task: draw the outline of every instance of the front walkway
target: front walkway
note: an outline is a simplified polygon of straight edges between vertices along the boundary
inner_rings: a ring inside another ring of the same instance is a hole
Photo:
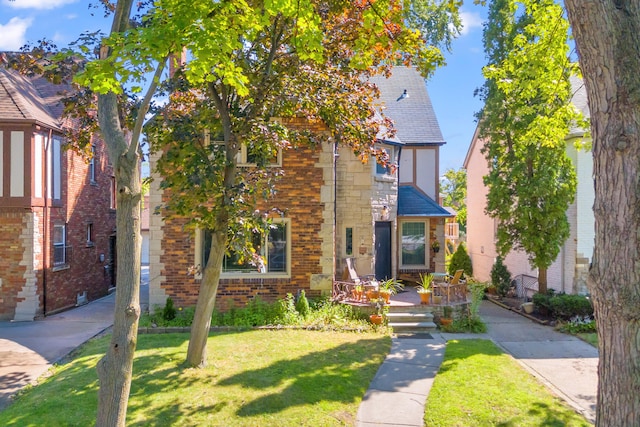
[[[556,332],[551,327],[540,325],[526,318],[487,301],[482,301],[480,313],[488,328],[487,334],[464,334],[432,333],[430,339],[409,339],[398,337],[393,338],[391,351],[381,366],[364,397],[358,411],[356,425],[360,427],[382,426],[389,427],[424,426],[424,407],[433,381],[443,359],[446,341],[456,339],[491,339],[507,353],[512,355],[518,362],[548,388],[591,422],[595,422],[598,354],[597,349],[575,337]]]

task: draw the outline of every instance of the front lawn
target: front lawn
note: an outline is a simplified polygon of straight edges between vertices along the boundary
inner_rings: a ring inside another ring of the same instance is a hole
[[[504,353],[489,340],[461,340],[447,342],[444,361],[431,389],[425,410],[425,425],[430,427],[473,426],[549,426],[590,426],[588,422],[558,398],[553,395],[513,359]]]
[[[353,425],[359,404],[376,372],[390,348],[390,337],[371,333],[254,330],[246,332],[211,335],[208,342],[208,367],[204,369],[186,369],[181,365],[184,361],[189,338],[188,334],[145,334],[139,336],[126,426],[330,426]],[[98,384],[95,365],[105,351],[109,337],[91,341],[84,346],[73,361],[56,368],[54,375],[24,393],[16,402],[0,413],[0,426],[87,426],[95,424]]]

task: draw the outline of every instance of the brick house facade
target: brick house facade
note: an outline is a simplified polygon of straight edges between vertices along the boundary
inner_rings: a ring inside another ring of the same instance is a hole
[[[61,87],[53,85],[39,78],[26,78],[10,70],[0,68],[0,320],[32,320],[37,317],[57,312],[105,295],[113,284],[109,267],[115,254],[115,214],[112,191],[113,169],[108,162],[104,144],[96,138],[92,143],[93,160],[89,162],[71,150],[66,150],[63,132],[65,124],[61,123],[62,106],[58,103]]]
[[[277,198],[259,208],[278,208],[283,214],[276,220],[285,224],[285,271],[260,273],[256,270],[237,274],[223,272],[217,294],[217,308],[223,310],[231,306],[242,306],[257,295],[271,301],[304,290],[309,297],[330,293],[334,278],[341,277],[345,258],[353,258],[361,275],[375,274],[381,278],[396,276],[402,271],[435,271],[440,265],[444,269],[444,253],[431,253],[429,244],[432,238],[444,243],[444,218],[451,215],[432,201],[438,199],[438,149],[444,143],[427,94],[425,82],[413,69],[398,66],[392,78],[376,81],[381,90],[385,104],[395,101],[405,88],[412,95],[401,107],[389,108],[392,114],[384,113],[399,123],[407,123],[404,133],[400,126],[394,140],[380,140],[380,147],[386,149],[399,168],[394,172],[374,163],[363,164],[349,149],[336,147],[328,141],[314,148],[298,148],[283,152],[281,166],[285,173],[277,185]],[[185,221],[170,219],[163,220],[160,215],[150,215],[150,308],[162,306],[170,296],[178,306],[195,306],[200,282],[198,275],[189,275],[190,268],[201,264],[202,233],[187,234],[183,228]],[[417,266],[403,262],[403,223],[422,225],[422,260]],[[164,196],[159,184],[162,178],[152,173],[153,179],[150,192],[150,210],[162,205]],[[288,122],[288,126],[300,128],[311,126],[320,131],[325,127],[320,123],[310,123],[302,119]],[[412,198],[403,200],[404,188],[413,188]],[[151,156],[152,171],[156,160]]]

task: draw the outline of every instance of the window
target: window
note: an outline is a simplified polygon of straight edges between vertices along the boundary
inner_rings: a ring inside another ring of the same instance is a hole
[[[91,146],[91,156],[89,166],[89,177],[90,183],[95,184],[96,182],[96,151],[95,146]]]
[[[346,229],[346,234],[345,238],[346,244],[345,242],[346,255],[352,255],[353,253],[353,228],[349,227],[347,228]]]
[[[112,176],[110,180],[110,209],[116,209],[116,180],[114,176]]]
[[[53,200],[57,201],[61,199],[62,176],[61,169],[61,149],[62,141],[59,139],[54,137],[51,142],[51,145],[47,151],[47,160],[48,164],[47,175],[47,196]]]
[[[384,166],[377,162],[375,163],[376,167],[376,175],[392,175],[392,166],[396,161],[395,154],[395,150],[391,147],[386,147],[384,148],[380,148],[380,150],[386,153],[388,157],[388,166]]]
[[[401,262],[402,266],[426,266],[426,257],[426,231],[425,222],[402,222],[402,245]]]
[[[239,166],[256,166],[259,162],[260,157],[264,157],[265,165],[271,167],[277,167],[282,165],[282,150],[277,150],[277,152],[269,153],[260,153],[253,151],[246,145],[242,143],[241,151],[238,162]]]
[[[88,223],[86,229],[86,245],[89,246],[93,246],[94,244],[93,225],[93,223]]]
[[[265,266],[255,265],[250,262],[240,260],[240,255],[236,253],[232,252],[224,257],[223,264],[222,273],[226,275],[253,274],[257,275],[263,273],[278,275],[289,275],[289,263],[290,243],[289,225],[286,220],[273,223],[266,237],[259,233],[255,233],[253,237],[253,245],[255,249],[264,259],[266,263]],[[211,233],[207,230],[199,230],[196,237],[200,243],[196,248],[196,257],[201,267],[200,272],[204,269],[210,253],[211,247]]]
[[[54,225],[53,232],[53,245],[54,249],[53,258],[53,263],[54,267],[66,265],[67,261],[66,246],[66,225]]]

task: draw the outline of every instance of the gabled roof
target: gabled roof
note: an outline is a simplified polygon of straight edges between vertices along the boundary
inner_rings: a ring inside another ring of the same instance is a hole
[[[397,66],[392,69],[392,76],[388,78],[381,76],[375,76],[370,80],[378,86],[380,93],[380,100],[383,105],[383,114],[393,120],[396,131],[395,137],[389,142],[400,142],[405,145],[424,144],[430,145],[435,144],[440,145],[445,144],[427,89],[425,79],[412,67]]]
[[[17,72],[0,66],[0,121],[26,121],[33,122],[56,129],[60,129],[62,125],[60,120],[63,110],[63,106],[59,101],[62,95],[58,94],[66,87],[52,84],[40,77],[29,78],[21,75]]]
[[[410,185],[402,185],[398,187],[398,216],[410,216],[433,217],[450,217],[455,216],[439,205],[428,196],[415,187]]]

